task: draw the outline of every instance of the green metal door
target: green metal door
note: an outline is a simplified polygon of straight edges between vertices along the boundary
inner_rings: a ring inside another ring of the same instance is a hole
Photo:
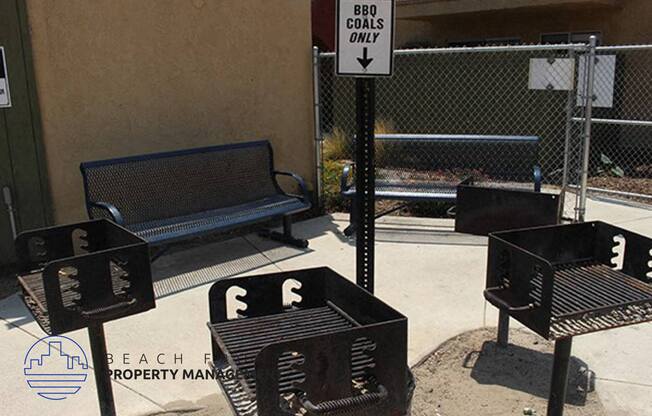
[[[25,10],[24,0],[1,0],[0,5],[0,46],[4,48],[7,69],[6,78],[9,85],[11,108],[0,108],[0,189],[6,192],[0,192],[0,265],[10,263],[14,260],[12,229],[7,201],[7,197],[11,197],[17,232],[50,224],[50,217],[47,188],[41,143],[39,118]]]

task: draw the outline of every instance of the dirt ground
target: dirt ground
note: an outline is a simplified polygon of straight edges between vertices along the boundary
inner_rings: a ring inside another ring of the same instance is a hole
[[[495,329],[481,329],[462,334],[444,343],[413,369],[416,380],[416,389],[412,407],[412,416],[500,416],[545,415],[546,409],[552,360],[553,344],[529,332],[513,330],[510,336],[510,346],[506,349],[499,349],[495,343]],[[597,395],[590,386],[586,371],[587,365],[573,356],[569,373],[568,393],[565,416],[607,416]],[[158,413],[157,416],[194,416],[227,415],[231,413],[223,396],[215,394],[196,403],[177,402],[166,406],[172,409],[184,409],[178,412]]]
[[[510,346],[506,349],[499,348],[495,342],[495,329],[482,329],[462,334],[446,342],[413,369],[416,379],[416,389],[411,416],[463,416],[474,415],[493,416],[522,415],[545,415],[553,357],[553,344],[529,332],[513,330],[510,335]],[[589,378],[584,370],[588,366],[573,356],[569,372],[568,392],[565,416],[606,416],[596,392],[586,393]]]

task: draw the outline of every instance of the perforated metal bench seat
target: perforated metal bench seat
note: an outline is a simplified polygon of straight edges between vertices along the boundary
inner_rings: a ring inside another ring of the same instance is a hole
[[[458,182],[443,182],[425,183],[421,182],[417,183],[404,183],[393,181],[384,181],[380,180],[376,182],[375,190],[375,194],[378,199],[397,200],[420,200],[429,199],[450,202],[455,202]],[[343,190],[342,195],[346,198],[354,198],[356,193],[355,185]]]
[[[310,209],[310,204],[304,203],[296,198],[278,195],[231,207],[207,211],[184,216],[130,225],[130,229],[139,236],[152,243],[156,243],[160,241],[170,241],[181,235],[185,236],[201,234],[216,229],[224,231],[260,221],[260,217],[269,217],[289,215]]]
[[[290,216],[310,209],[310,197],[303,179],[294,173],[274,171],[272,147],[268,141],[250,142],[175,151],[82,163],[80,167],[83,176],[87,210],[90,218],[108,218],[132,231],[152,245],[160,245],[214,232],[229,231],[242,226],[283,218],[284,233],[268,233],[270,237],[289,244],[306,247],[308,241],[292,238]],[[295,180],[302,194],[296,195],[285,192],[276,180],[278,175],[289,176]]]

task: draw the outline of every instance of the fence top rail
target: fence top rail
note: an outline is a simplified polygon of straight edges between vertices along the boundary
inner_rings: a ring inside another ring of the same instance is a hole
[[[611,124],[615,125],[636,126],[652,127],[652,121],[638,120],[609,119],[596,118],[592,118],[591,122],[595,124]],[[583,117],[575,117],[571,119],[573,122],[584,123],[586,119]]]
[[[416,55],[439,54],[466,53],[478,53],[501,52],[546,51],[585,51],[589,48],[587,44],[557,44],[555,45],[516,45],[494,46],[464,47],[440,48],[408,49],[396,49],[394,52],[395,55]],[[335,52],[322,52],[318,55],[323,58],[335,56]]]
[[[520,136],[498,135],[459,134],[376,134],[374,139],[385,141],[399,141],[403,140],[408,141],[446,142],[478,142],[482,141],[505,142],[523,142],[538,143],[540,139],[538,136]]]
[[[598,46],[596,49],[597,52],[606,52],[629,51],[648,50],[652,51],[652,44],[642,44],[640,45],[620,45],[602,46]]]

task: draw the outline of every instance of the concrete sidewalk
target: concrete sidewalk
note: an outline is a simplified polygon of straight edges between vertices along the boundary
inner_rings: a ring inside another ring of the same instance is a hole
[[[114,357],[113,369],[206,369],[205,357],[210,351],[209,333],[204,323],[208,320],[207,294],[210,282],[218,278],[326,265],[351,278],[355,275],[355,246],[339,232],[347,225],[348,216],[337,215],[317,218],[297,225],[295,229],[299,236],[310,239],[310,250],[296,250],[253,236],[200,246],[188,247],[164,257],[155,263],[157,308],[144,314],[109,323],[105,327],[109,351]],[[486,238],[453,233],[453,221],[396,217],[386,217],[378,222],[377,251],[376,294],[409,317],[409,360],[412,365],[444,341],[458,333],[487,325],[496,326],[497,310],[485,303],[483,297],[486,260]],[[649,356],[652,346],[652,325],[646,324],[576,338],[573,352],[596,372],[598,391],[610,415],[652,415],[652,367]],[[56,403],[38,397],[27,387],[23,375],[23,361],[27,350],[43,333],[15,295],[0,302],[0,349],[3,358],[0,362],[0,381],[4,387],[2,414],[27,416],[49,414],[98,415],[92,375],[77,395]],[[119,416],[127,416],[164,411],[171,406],[192,408],[198,400],[219,392],[214,380],[123,380],[113,382]],[[652,236],[652,211],[592,201],[588,207],[592,218],[598,218]],[[89,351],[85,330],[67,334]]]

